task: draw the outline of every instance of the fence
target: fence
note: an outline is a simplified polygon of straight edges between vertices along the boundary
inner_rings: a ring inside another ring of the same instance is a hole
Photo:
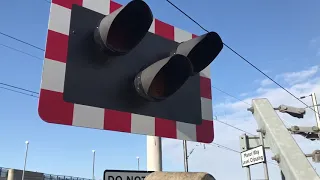
[[[44,174],[44,180],[92,180],[90,179],[82,178],[78,177],[66,176],[60,175]]]
[[[9,169],[5,168],[0,167],[0,180],[6,180],[8,175],[8,170]]]
[[[59,175],[47,174],[43,174],[43,180],[93,180],[91,179],[82,178],[78,177],[68,176]],[[0,180],[7,180],[8,177],[8,173],[9,169],[8,168],[4,168],[0,167]]]

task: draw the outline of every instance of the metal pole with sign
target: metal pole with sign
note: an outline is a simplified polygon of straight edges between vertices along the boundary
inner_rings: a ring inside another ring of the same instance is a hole
[[[263,133],[266,133],[264,132],[263,132],[259,130],[258,130],[261,143],[261,144],[263,148],[263,152],[265,155],[264,142]],[[267,161],[263,162],[264,166],[264,170],[265,178],[267,180],[269,180],[268,169],[267,162],[265,162]]]
[[[320,120],[318,107],[317,103],[316,94],[314,93],[311,94],[312,99],[313,107],[315,114],[316,121],[317,123],[317,127],[320,128]]]
[[[247,135],[245,134],[241,136],[240,137],[240,147],[242,151],[245,151],[249,149],[249,145],[247,139]],[[246,166],[248,167],[242,167],[246,169],[247,175],[247,179],[250,180],[251,180],[251,175],[250,166]],[[242,161],[241,164],[243,164]]]

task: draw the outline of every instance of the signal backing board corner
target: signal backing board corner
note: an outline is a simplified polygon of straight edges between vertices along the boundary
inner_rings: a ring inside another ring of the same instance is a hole
[[[92,98],[98,100],[93,103],[90,98],[85,97],[86,90],[88,89],[86,85],[81,85],[81,81],[77,77],[85,77],[84,74],[72,74],[70,68],[72,63],[78,63],[73,60],[77,55],[76,49],[70,44],[76,44],[77,39],[74,37],[80,37],[81,33],[77,34],[78,30],[72,29],[80,25],[75,22],[75,14],[90,11],[93,16],[98,17],[108,15],[122,6],[118,3],[108,0],[52,0],[49,22],[49,26],[42,77],[39,105],[39,114],[42,120],[50,123],[115,131],[156,136],[177,139],[207,143],[211,143],[214,138],[211,92],[210,65],[197,76],[192,77],[185,86],[192,81],[198,82],[199,88],[199,105],[201,108],[199,112],[199,122],[194,124],[168,118],[166,114],[152,115],[142,110],[135,110],[134,106],[128,112],[120,106],[117,108],[111,108],[104,104],[105,99],[96,104],[99,100],[99,96]],[[163,37],[162,41],[170,40],[179,43],[192,39],[197,36],[155,19],[154,19],[149,31],[149,37],[154,35]],[[188,117],[188,108],[175,113],[184,113]],[[98,79],[91,81],[87,81],[92,87]],[[81,67],[80,63],[72,67]],[[93,93],[89,93],[90,97],[96,95]],[[77,68],[74,72],[81,72]],[[80,94],[74,94],[77,90]],[[130,97],[122,97],[127,98],[134,97],[130,95]],[[197,103],[191,103],[190,106]],[[181,93],[185,90],[181,89]]]

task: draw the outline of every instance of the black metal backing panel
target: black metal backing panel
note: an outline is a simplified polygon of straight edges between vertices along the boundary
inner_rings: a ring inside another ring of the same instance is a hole
[[[72,9],[66,70],[64,89],[64,100],[68,102],[85,105],[127,112],[155,117],[195,124],[202,124],[200,92],[200,75],[192,76],[174,95],[163,101],[159,102],[149,102],[139,96],[135,90],[133,85],[133,81],[136,74],[146,66],[155,62],[169,55],[169,53],[177,47],[178,43],[159,36],[152,33],[148,33],[141,43],[127,55],[115,57],[109,57],[104,53],[99,50],[93,40],[93,32],[104,15],[98,13],[77,5],[73,5]]]

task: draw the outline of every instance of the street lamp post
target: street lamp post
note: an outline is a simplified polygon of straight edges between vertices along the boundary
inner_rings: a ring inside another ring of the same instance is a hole
[[[140,164],[139,160],[140,158],[138,156],[136,157],[137,159],[138,170],[140,170],[140,166],[139,168]]]
[[[189,157],[187,149],[187,141],[185,140],[183,140],[183,148],[184,152],[183,150],[184,154],[184,168],[185,172],[186,172],[190,171],[188,169],[188,159]]]
[[[319,104],[317,104],[316,94],[314,93],[311,94],[307,96],[303,96],[299,98],[302,99],[303,99],[310,96],[312,100],[312,105],[313,103],[312,108],[315,113],[315,117],[318,129],[319,127],[320,129],[320,122],[319,107],[318,109]],[[311,106],[307,106],[310,107],[311,107]]]
[[[93,156],[93,161],[92,174],[92,180],[96,179],[95,178],[94,174],[95,166],[95,150],[92,150]]]
[[[27,160],[28,150],[29,141],[26,141],[25,144],[26,144],[26,148],[24,162],[24,166],[22,174],[22,180],[24,180],[25,171],[26,167]]]

